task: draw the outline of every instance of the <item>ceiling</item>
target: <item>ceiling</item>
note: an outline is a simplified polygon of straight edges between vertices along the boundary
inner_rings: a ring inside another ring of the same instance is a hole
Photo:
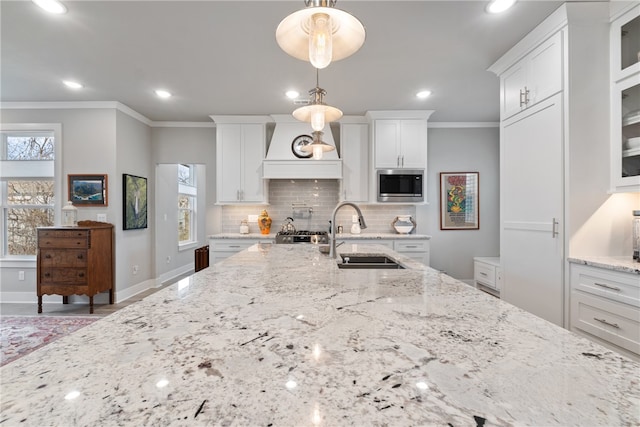
[[[297,106],[283,94],[289,89],[297,89],[306,99],[307,91],[315,86],[315,70],[310,64],[288,56],[275,42],[275,28],[285,16],[305,6],[302,0],[266,1],[64,1],[69,11],[63,15],[49,15],[29,1],[5,1],[0,2],[0,102],[119,101],[153,121],[211,122],[210,114],[290,114]],[[497,77],[486,70],[490,65],[562,3],[558,1],[520,1],[503,15],[485,14],[486,1],[378,1],[340,0],[336,6],[353,14],[364,24],[367,34],[364,46],[353,56],[333,63],[319,73],[320,86],[327,91],[325,102],[341,109],[347,115],[361,115],[370,110],[427,109],[436,111],[429,120],[439,122],[495,122],[499,120],[499,89]],[[82,90],[70,90],[61,83],[63,79],[73,79],[85,84]],[[168,99],[159,99],[153,92],[162,87],[175,95]],[[427,88],[434,94],[425,100],[417,100],[415,92]]]

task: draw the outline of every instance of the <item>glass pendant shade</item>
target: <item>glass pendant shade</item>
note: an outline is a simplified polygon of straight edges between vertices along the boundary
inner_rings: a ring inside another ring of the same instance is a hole
[[[309,60],[315,68],[322,69],[326,67],[330,64],[332,57],[332,28],[329,15],[321,13],[317,13],[312,16],[309,37]]]
[[[343,114],[340,110],[334,107],[323,104],[311,104],[298,108],[292,112],[293,117],[300,121],[311,123],[312,129],[315,131],[321,131],[327,122],[335,121],[341,118]]]
[[[335,121],[341,118],[343,114],[342,111],[336,108],[325,104],[324,101],[325,90],[319,87],[318,78],[317,76],[317,86],[313,89],[309,91],[311,98],[310,104],[297,109],[291,114],[298,120],[310,123],[314,131],[321,131],[327,122]],[[315,74],[318,74],[317,69]]]
[[[327,1],[314,0],[316,1],[305,0],[308,7],[291,14],[282,20],[276,30],[276,40],[280,47],[288,54],[300,60],[309,61],[317,68],[325,68],[331,62],[346,58],[358,51],[364,43],[366,35],[364,27],[357,18],[346,12],[331,6],[327,7]]]
[[[322,160],[324,152],[335,150],[335,147],[322,141],[323,132],[319,131],[312,131],[313,143],[301,147],[301,150],[305,152],[311,152],[314,160]]]

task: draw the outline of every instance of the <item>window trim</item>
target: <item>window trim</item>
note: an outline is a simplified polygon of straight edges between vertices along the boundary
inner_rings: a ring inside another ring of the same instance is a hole
[[[190,229],[191,239],[188,241],[180,241],[178,235],[178,250],[180,251],[189,249],[192,247],[197,246],[198,242],[197,235],[197,212],[198,194],[196,173],[197,173],[196,165],[182,163],[177,166],[188,166],[190,170],[189,179],[189,184],[184,184],[180,182],[178,177],[178,196],[183,195],[191,198],[192,206],[190,210],[192,215],[191,222],[191,231]],[[181,218],[179,214],[177,218]],[[178,208],[179,213],[181,209]]]
[[[63,198],[62,169],[62,123],[0,123],[0,132],[6,133],[17,132],[15,133],[32,132],[34,133],[41,132],[53,133],[55,143],[54,146],[54,192],[55,196],[54,217],[54,223],[56,226],[60,224],[61,212]],[[2,250],[0,253],[0,268],[5,267],[13,267],[17,264],[23,266],[30,263],[35,263],[36,256],[26,256],[22,255],[18,256],[4,255]],[[6,237],[3,223],[0,233],[1,244],[6,246]],[[4,149],[4,143],[1,148]]]

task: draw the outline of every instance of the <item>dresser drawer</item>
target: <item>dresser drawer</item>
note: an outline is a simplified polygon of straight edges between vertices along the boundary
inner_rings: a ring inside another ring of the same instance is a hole
[[[571,269],[571,285],[572,289],[599,296],[623,303],[632,305],[636,307],[640,307],[640,275],[614,271],[588,266],[572,264]]]
[[[640,354],[640,309],[576,290],[571,292],[571,323],[572,329],[577,329],[637,354]]]
[[[62,249],[81,248],[88,248],[88,238],[52,238],[46,237],[44,238],[38,239],[38,248],[58,248]]]
[[[87,270],[83,268],[41,268],[41,275],[40,279],[42,284],[73,284],[82,285],[86,283],[87,279]]]
[[[71,229],[67,230],[54,229],[50,230],[44,229],[40,229],[38,232],[38,238],[82,238],[86,239],[89,234],[89,230],[81,229],[83,230],[75,230]]]
[[[70,250],[48,249],[41,249],[40,254],[40,262],[42,267],[85,267],[87,264],[87,250]]]

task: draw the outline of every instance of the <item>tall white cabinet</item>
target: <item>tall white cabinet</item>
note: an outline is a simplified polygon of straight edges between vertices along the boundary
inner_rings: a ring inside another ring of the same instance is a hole
[[[342,173],[340,201],[362,202],[369,202],[369,126],[365,117],[350,116],[352,117],[343,117],[340,122],[340,157],[342,160]]]
[[[565,3],[494,64],[489,69],[500,77],[501,86],[500,185],[501,265],[503,272],[503,286],[501,298],[558,325],[568,326],[568,269],[566,265],[566,255],[571,237],[583,220],[577,212],[584,204],[585,194],[608,186],[608,167],[589,162],[601,162],[608,154],[608,83],[608,4],[591,3]]]
[[[211,116],[216,123],[216,154],[217,160],[216,199],[218,204],[266,203],[265,183],[263,179],[263,164],[266,148],[266,123],[271,119],[267,116]]]

